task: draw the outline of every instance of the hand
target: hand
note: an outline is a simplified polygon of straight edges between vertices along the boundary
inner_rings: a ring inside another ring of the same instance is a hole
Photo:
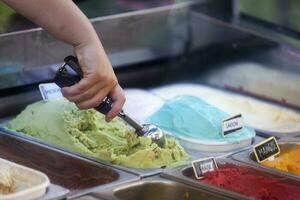
[[[108,94],[112,97],[114,101],[112,109],[106,116],[106,120],[109,121],[118,114],[124,104],[125,100],[121,87],[119,85],[108,58],[103,48],[95,30],[89,20],[72,1],[52,0],[4,0],[7,4],[23,15],[42,27],[53,36],[62,41],[73,46],[80,65],[84,74],[83,80],[71,87],[63,88],[62,92],[65,97],[71,101],[75,102],[78,107],[82,109],[97,107]]]
[[[76,55],[83,72],[83,79],[78,83],[70,87],[66,87],[62,89],[62,92],[65,97],[76,104],[78,108],[83,109],[87,109],[97,107],[103,100],[106,96],[110,95],[114,102],[111,110],[106,116],[106,121],[111,121],[121,110],[125,102],[125,98],[122,89],[119,84],[113,70],[109,60],[99,40],[95,40],[75,46],[74,49]]]

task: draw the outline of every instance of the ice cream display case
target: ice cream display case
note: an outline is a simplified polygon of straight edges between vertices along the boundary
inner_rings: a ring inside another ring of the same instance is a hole
[[[41,171],[48,175],[51,183],[47,193],[54,191],[69,199],[88,194],[91,199],[146,199],[152,197],[170,199],[200,199],[232,199],[267,198],[276,197],[283,200],[281,191],[275,191],[277,187],[282,188],[296,200],[299,196],[299,180],[297,176],[257,164],[250,157],[252,147],[266,137],[273,136],[280,138],[279,143],[282,147],[282,163],[290,163],[290,157],[297,158],[297,152],[289,154],[289,149],[297,146],[294,138],[300,135],[300,43],[293,35],[277,32],[268,26],[262,27],[245,20],[238,12],[236,1],[215,1],[211,0],[191,1],[160,1],[152,4],[131,0],[115,2],[123,9],[109,12],[107,16],[98,15],[94,9],[90,16],[92,24],[100,36],[127,99],[124,110],[140,123],[156,123],[168,134],[168,146],[159,147],[146,138],[137,137],[132,130],[118,118],[108,125],[104,121],[104,117],[94,110],[82,111],[72,104],[62,99],[50,102],[43,102],[38,85],[42,83],[52,83],[55,73],[67,55],[72,54],[71,48],[55,39],[40,28],[4,33],[0,33],[0,157]],[[190,164],[192,160],[211,156],[219,159],[220,175],[226,183],[218,185],[219,180],[203,181],[194,179]],[[226,137],[220,124],[234,116],[240,116],[244,124]],[[229,184],[231,175],[238,178],[242,174],[247,174],[249,181],[240,180],[245,187]],[[280,167],[296,169],[298,160],[292,160],[292,166],[277,165]],[[220,159],[232,156],[241,162]],[[257,192],[246,189],[257,183]],[[276,164],[267,163],[277,168]],[[288,138],[292,139],[285,145]]]
[[[184,28],[180,32],[184,32],[188,8],[192,2],[184,2],[179,4],[169,3],[165,5],[147,9],[144,11],[131,12],[123,14],[119,13],[110,17],[100,17],[91,20],[97,32],[103,32],[102,42],[109,44],[106,48],[114,66],[119,66],[121,71],[125,68],[121,65],[127,66],[167,56],[179,54],[182,50],[182,39],[176,39],[176,37],[168,38],[174,28],[170,25],[176,23]],[[38,28],[23,32],[15,32],[2,35],[1,40],[2,44],[11,43],[4,51],[0,51],[1,63],[3,64],[1,76],[3,101],[11,105],[11,107],[1,103],[2,127],[13,118],[8,116],[15,116],[28,105],[42,99],[37,89],[37,82],[52,81],[56,70],[65,55],[70,52],[66,46],[53,39],[42,30]],[[23,39],[29,42],[32,50],[35,43],[42,49],[51,51],[53,53],[42,53],[51,57],[49,58],[38,59],[39,55],[34,52],[35,59],[31,59],[33,55],[29,55],[27,51],[20,52],[20,48],[13,44],[19,44]],[[140,176],[148,176],[160,173],[162,169],[159,166],[154,169],[142,170],[131,168],[124,168],[116,164],[115,167],[132,172]],[[16,100],[19,92],[24,93],[20,96],[23,96],[27,86],[29,90],[25,92],[27,97],[22,98],[22,103],[13,102],[7,99],[11,97]],[[170,45],[161,45],[157,42],[151,42],[152,38],[164,39]],[[3,131],[24,138],[20,134],[11,132],[4,128]],[[125,76],[128,81],[132,80],[127,72],[131,71],[125,70]],[[123,137],[121,142],[115,145],[126,144],[126,138]],[[10,97],[9,92],[17,90],[15,94]],[[137,35],[143,35],[148,37],[138,39]],[[7,59],[8,54],[14,55],[14,58]],[[115,44],[116,37],[120,39],[118,45]],[[142,143],[152,148],[148,141]],[[26,137],[36,142],[40,142],[31,137]],[[111,163],[100,162],[111,166]],[[152,152],[160,153],[159,149]],[[142,152],[147,154],[147,148]],[[114,36],[110,33],[115,33],[120,32]],[[54,58],[50,55],[55,52]],[[56,50],[51,47],[56,45]],[[104,134],[98,137],[106,137]],[[43,135],[47,138],[47,133]],[[152,31],[148,30],[151,26]],[[110,34],[103,33],[107,31]],[[115,138],[116,141],[121,138]],[[153,43],[154,46],[148,45]],[[138,156],[139,152],[134,155]],[[124,33],[120,33],[121,29]],[[107,140],[113,139],[109,137]],[[136,147],[137,151],[140,147]],[[61,117],[57,114],[56,117]],[[55,141],[61,141],[56,139]]]

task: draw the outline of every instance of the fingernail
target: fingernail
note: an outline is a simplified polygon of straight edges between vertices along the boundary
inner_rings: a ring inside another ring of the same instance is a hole
[[[108,117],[106,117],[105,120],[108,124],[112,119]]]

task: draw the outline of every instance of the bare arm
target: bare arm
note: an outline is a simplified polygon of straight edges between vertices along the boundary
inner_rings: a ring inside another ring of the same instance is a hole
[[[95,107],[109,94],[111,95],[115,102],[111,111],[107,114],[106,118],[109,122],[120,111],[125,101],[125,99],[121,88],[119,85],[109,60],[95,31],[93,27],[87,18],[71,0],[2,0],[7,4],[21,14],[39,25],[56,38],[65,42],[73,46],[76,55],[82,68],[85,77],[77,84],[71,87],[63,88],[63,93],[66,98],[76,103],[78,107],[83,109]]]
[[[42,27],[48,32],[60,40],[72,45],[75,46],[88,40],[99,40],[92,26],[86,17],[74,3],[70,0],[2,0],[22,15],[26,17]]]

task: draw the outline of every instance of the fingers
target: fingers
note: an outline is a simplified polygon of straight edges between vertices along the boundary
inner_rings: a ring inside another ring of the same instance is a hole
[[[121,89],[120,85],[116,85],[112,90],[110,93],[111,98],[113,99],[113,103],[112,108],[107,114],[105,119],[106,119],[107,122],[110,122],[113,118],[117,116],[120,111],[121,111],[123,106],[125,102],[125,96],[124,96],[122,88]]]
[[[86,91],[88,87],[89,88],[93,85],[95,81],[85,78],[82,79],[76,84],[70,87],[64,87],[62,90],[62,92],[65,97],[69,97],[79,95]]]
[[[78,95],[69,96],[65,95],[66,98],[70,101],[76,103],[74,104],[79,104],[79,103],[90,99],[101,90],[105,87],[104,86],[101,82],[99,82],[97,83],[90,88],[89,88],[84,92]]]
[[[82,94],[69,97],[70,96],[66,96],[67,99],[75,103],[79,109],[88,109],[93,108],[98,106],[108,94],[110,95],[113,101],[112,109],[108,112],[105,118],[106,121],[109,122],[115,117],[116,117],[121,110],[125,102],[125,96],[124,96],[122,88],[118,84],[110,91],[109,92],[109,88],[104,88],[100,86],[99,87],[100,83],[99,85],[95,85],[91,88]]]
[[[125,102],[125,97],[123,93],[123,91],[119,84],[118,84],[112,89],[109,88],[111,87],[106,87],[104,86],[100,83],[93,85],[92,87],[88,89],[82,88],[83,93],[77,95],[76,96],[77,92],[73,93],[72,89],[70,92],[71,87],[67,88],[63,88],[63,95],[70,101],[75,103],[79,109],[88,109],[97,107],[109,93],[113,101],[112,109],[107,113],[106,118],[105,118],[107,122],[111,121],[114,117],[116,117],[121,110]],[[73,96],[67,96],[71,94],[76,94]],[[80,86],[76,88],[80,88],[82,86]],[[74,85],[75,86],[78,84]]]
[[[77,102],[77,107],[81,109],[88,109],[97,107],[97,106],[101,104],[103,100],[107,95],[109,91],[107,88],[105,88],[101,90],[95,95],[90,99],[88,99],[82,102],[78,103]]]
[[[106,85],[105,85],[101,82],[99,82],[91,87],[81,88],[83,92],[77,95],[69,95],[72,94],[77,94],[77,92],[73,93],[72,91],[70,92],[71,87],[69,88],[62,88],[64,89],[62,92],[64,97],[66,97],[69,101],[74,102],[79,109],[88,109],[93,108],[98,106],[108,94],[112,88]],[[79,84],[73,85],[76,86],[81,83],[77,83]],[[80,86],[76,88],[80,88],[83,86]]]

